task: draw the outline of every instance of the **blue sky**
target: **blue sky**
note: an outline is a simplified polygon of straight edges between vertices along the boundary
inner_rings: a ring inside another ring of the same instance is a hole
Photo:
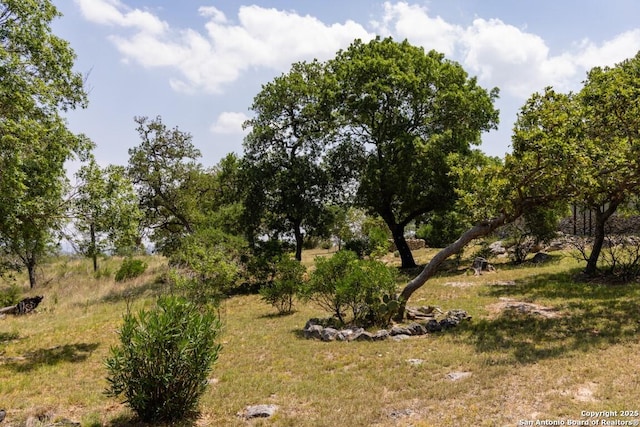
[[[77,55],[76,70],[87,75],[88,109],[71,112],[68,116],[69,127],[75,132],[87,134],[97,145],[96,156],[101,164],[127,164],[127,150],[141,142],[135,130],[134,116],[162,117],[164,124],[193,134],[193,143],[203,152],[202,163],[211,167],[229,152],[242,153],[243,130],[240,123],[250,115],[249,106],[262,85],[288,70],[293,61],[331,58],[338,49],[345,48],[356,38],[369,39],[379,35],[409,40],[413,44],[444,52],[447,58],[457,61],[486,88],[500,87],[500,98],[496,105],[502,111],[499,130],[483,135],[482,149],[489,154],[501,156],[510,150],[510,135],[518,109],[531,94],[550,85],[562,91],[577,90],[591,67],[611,65],[633,56],[640,50],[640,2],[633,0],[553,0],[524,1],[470,0],[412,1],[318,0],[276,1],[170,0],[52,0],[64,16],[53,23],[54,33],[70,42]]]

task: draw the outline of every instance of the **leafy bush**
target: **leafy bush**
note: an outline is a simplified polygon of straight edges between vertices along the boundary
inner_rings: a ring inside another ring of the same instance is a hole
[[[147,264],[141,260],[130,258],[125,258],[123,261],[121,266],[115,275],[115,281],[119,282],[137,277],[143,274],[146,270]]]
[[[340,251],[329,258],[316,257],[316,267],[303,291],[305,298],[314,302],[337,318],[343,324],[349,322],[361,326],[368,326],[374,324],[387,324],[391,316],[387,315],[386,301],[392,300],[395,293],[395,276],[393,271],[380,262],[373,260],[360,260],[354,252],[348,251]]]
[[[248,273],[252,282],[261,288],[272,283],[277,273],[277,266],[279,262],[289,249],[285,243],[276,240],[257,241],[252,250],[247,265]]]
[[[0,290],[0,307],[6,307],[16,305],[22,298],[22,293],[20,287],[16,283],[12,283],[11,285],[7,287]]]
[[[263,300],[272,305],[277,309],[279,314],[286,314],[292,311],[294,295],[298,294],[301,286],[306,269],[304,265],[289,256],[283,256],[277,264],[276,269],[277,271],[273,282],[265,285],[260,290],[260,294]]]
[[[169,275],[170,282],[176,290],[182,293],[191,301],[198,304],[217,304],[221,298],[233,292],[240,276],[241,266],[241,260],[244,250],[244,242],[239,238],[225,233],[216,229],[202,229],[184,238],[169,260],[172,270]]]
[[[144,421],[173,421],[195,415],[199,399],[205,390],[208,376],[221,348],[215,341],[221,325],[211,311],[200,311],[197,306],[177,297],[165,297],[158,301],[157,308],[151,311],[141,310],[137,317],[130,314],[124,315],[124,323],[120,331],[120,346],[112,348],[106,362],[109,386],[107,394],[114,397],[123,395],[127,404]]]

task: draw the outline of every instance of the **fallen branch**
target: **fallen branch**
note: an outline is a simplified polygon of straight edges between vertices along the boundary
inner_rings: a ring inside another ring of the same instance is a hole
[[[5,314],[21,315],[29,313],[33,311],[40,303],[44,297],[42,296],[32,297],[26,298],[22,300],[17,304],[12,306],[8,306],[0,309],[0,315]]]

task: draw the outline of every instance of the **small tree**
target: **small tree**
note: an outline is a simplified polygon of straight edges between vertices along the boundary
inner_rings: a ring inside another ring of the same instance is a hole
[[[393,272],[382,263],[374,260],[360,260],[355,252],[347,251],[341,251],[329,258],[316,257],[316,268],[303,292],[304,296],[335,316],[341,324],[351,323],[361,326],[384,323],[392,317],[387,315],[387,305],[395,294],[395,278]],[[397,302],[389,305],[398,308]]]
[[[275,281],[265,284],[260,290],[260,294],[263,300],[276,308],[279,314],[286,314],[292,312],[294,296],[299,293],[304,279],[304,275],[306,271],[306,267],[296,260],[285,254],[279,261],[276,266]]]
[[[173,421],[194,415],[197,409],[199,399],[206,389],[208,376],[221,348],[216,342],[220,328],[219,322],[211,312],[201,310],[192,304],[176,297],[166,297],[159,300],[156,310],[138,312],[138,316],[127,314],[120,332],[120,346],[111,348],[110,356],[106,361],[109,386],[107,394],[114,397],[123,395],[127,404],[144,422]]]

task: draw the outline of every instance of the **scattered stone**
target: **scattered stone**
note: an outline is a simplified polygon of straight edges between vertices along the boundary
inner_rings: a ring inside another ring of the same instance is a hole
[[[477,275],[481,275],[483,271],[491,272],[496,270],[495,269],[485,258],[480,257],[476,257],[473,262],[472,267],[474,271],[474,275],[479,276]]]
[[[409,335],[416,336],[423,335],[427,333],[427,332],[426,328],[422,325],[418,323],[410,323],[412,324],[408,325],[406,329],[410,332]]]
[[[496,256],[507,253],[507,249],[503,246],[503,242],[501,241],[497,241],[492,243],[488,246],[488,248],[490,252],[493,256]]]
[[[473,374],[470,372],[451,372],[446,375],[449,380],[454,381],[458,381],[469,377]]]
[[[353,335],[354,331],[351,329],[346,329],[338,332],[337,336],[336,334],[336,339],[339,341],[346,341],[350,340],[351,335]]]
[[[432,319],[427,322],[426,321],[425,327],[427,331],[427,332],[432,333],[439,332],[443,329],[439,322],[434,319]]]
[[[489,310],[495,313],[498,313],[508,311],[524,314],[532,314],[541,316],[545,318],[555,318],[560,317],[560,313],[556,309],[532,303],[519,301],[509,298],[500,298],[500,302],[488,306]]]
[[[374,335],[369,332],[363,330],[359,330],[353,334],[352,337],[354,337],[350,340],[355,341],[373,341],[373,336]]]
[[[321,330],[320,334],[322,341],[334,341],[336,338],[339,332],[338,330],[333,328],[328,327]]]
[[[406,409],[402,410],[392,410],[389,414],[389,418],[396,420],[401,418],[410,417],[414,414],[414,411],[410,409]]]
[[[324,328],[320,325],[314,324],[304,329],[305,338],[311,338],[322,339],[322,332]]]
[[[390,335],[389,331],[385,330],[378,330],[372,337],[373,341],[381,341],[387,339]]]
[[[399,334],[401,335],[396,335],[392,336],[392,339],[395,341],[400,341],[411,338],[411,336],[409,335],[403,334]]]
[[[443,285],[448,286],[462,288],[464,288],[471,287],[475,285],[475,283],[467,282],[447,282]]]
[[[244,411],[237,414],[238,416],[247,420],[257,418],[268,418],[274,415],[279,408],[277,405],[271,404],[263,404],[261,405],[247,406]]]
[[[411,331],[406,327],[398,326],[393,326],[390,331],[390,335],[392,336],[403,335],[412,335]]]
[[[538,264],[543,263],[549,260],[551,256],[546,253],[542,252],[537,252],[531,260],[532,263]]]
[[[415,366],[419,366],[423,364],[424,362],[424,360],[422,359],[408,359],[407,361],[410,365]]]

